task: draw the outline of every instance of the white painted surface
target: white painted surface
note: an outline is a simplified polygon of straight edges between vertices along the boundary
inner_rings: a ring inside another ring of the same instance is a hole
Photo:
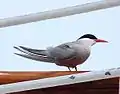
[[[84,13],[97,10],[102,9],[113,7],[118,6],[120,5],[120,0],[102,0],[98,2],[89,3],[81,5],[78,5],[70,7],[59,9],[57,9],[49,11],[42,12],[30,14],[21,16],[12,17],[8,18],[0,19],[0,27],[4,27],[16,25],[28,23],[33,22],[39,21],[43,20],[56,18],[60,17],[73,15],[76,14]]]

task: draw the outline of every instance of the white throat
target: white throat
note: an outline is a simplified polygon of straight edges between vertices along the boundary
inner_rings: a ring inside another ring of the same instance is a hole
[[[84,38],[82,39],[77,40],[77,41],[86,46],[89,46],[90,47],[94,45],[95,43],[96,45],[96,41],[92,39]]]

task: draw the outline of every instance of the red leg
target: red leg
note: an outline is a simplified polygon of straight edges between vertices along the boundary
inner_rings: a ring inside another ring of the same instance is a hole
[[[76,66],[74,67],[77,72],[77,67]]]
[[[71,71],[70,67],[68,67],[69,71]]]

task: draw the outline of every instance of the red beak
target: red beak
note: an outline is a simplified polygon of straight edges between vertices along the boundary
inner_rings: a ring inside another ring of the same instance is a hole
[[[96,42],[101,42],[108,43],[108,41],[100,39],[95,39]]]

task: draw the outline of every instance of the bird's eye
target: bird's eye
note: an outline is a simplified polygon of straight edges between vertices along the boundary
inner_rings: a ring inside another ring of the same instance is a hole
[[[70,46],[69,45],[65,45],[66,48],[70,48]]]

